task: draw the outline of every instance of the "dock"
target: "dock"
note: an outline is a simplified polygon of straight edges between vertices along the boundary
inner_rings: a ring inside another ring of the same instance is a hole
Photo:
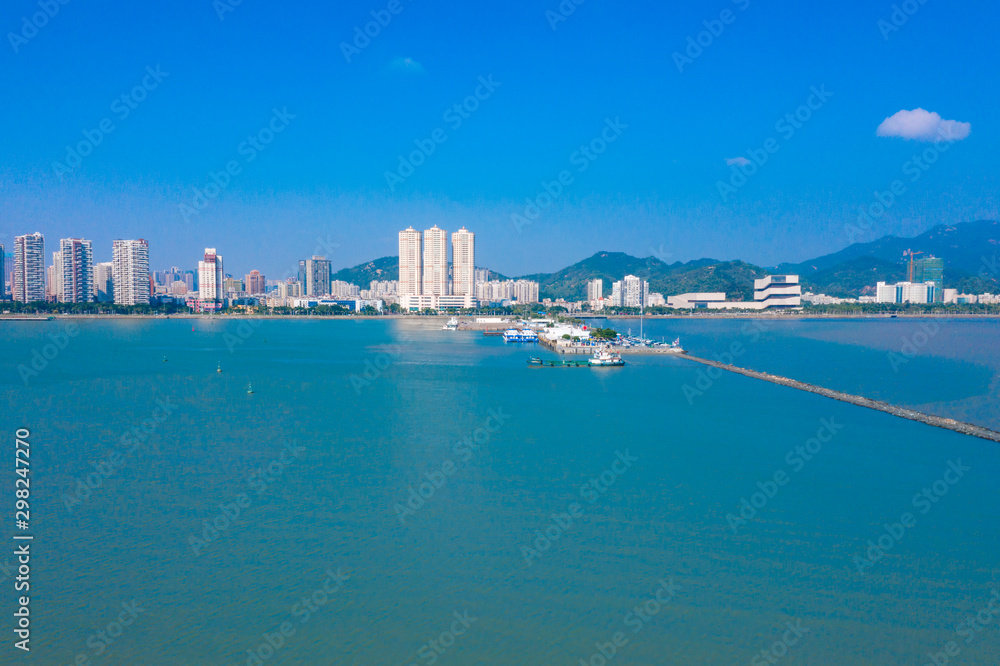
[[[539,335],[539,343],[551,351],[559,354],[570,355],[580,354],[591,355],[600,347],[605,348],[612,352],[623,356],[652,355],[662,355],[681,356],[687,353],[668,347],[646,347],[634,346],[628,347],[613,345],[560,345]]]
[[[726,364],[685,354],[681,357],[702,364],[729,372],[812,393],[836,400],[879,411],[910,420],[968,435],[1000,443],[1000,432],[972,424],[900,407],[884,402],[829,389],[788,378]]]

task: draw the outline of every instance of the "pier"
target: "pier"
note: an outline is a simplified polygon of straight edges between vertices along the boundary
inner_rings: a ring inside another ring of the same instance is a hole
[[[687,354],[668,347],[646,347],[636,346],[626,347],[606,344],[586,345],[570,345],[560,344],[540,336],[539,343],[551,351],[560,354],[582,354],[591,355],[600,347],[606,348],[610,351],[624,356],[635,355],[668,355],[679,356]]]
[[[704,365],[741,375],[804,391],[867,408],[884,412],[898,417],[920,422],[929,425],[1000,443],[1000,432],[983,427],[892,405],[888,403],[809,384],[788,378],[752,370],[684,354],[682,357]]]

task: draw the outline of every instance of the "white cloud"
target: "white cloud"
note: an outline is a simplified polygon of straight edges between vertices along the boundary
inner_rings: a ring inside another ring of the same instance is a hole
[[[920,108],[910,111],[902,110],[890,117],[885,119],[878,128],[876,134],[881,137],[894,137],[924,141],[956,141],[966,139],[971,134],[971,124],[952,120],[945,120],[937,113]]]
[[[389,66],[391,70],[409,72],[421,74],[425,72],[424,67],[418,62],[410,58],[397,57],[391,61]]]
[[[750,160],[744,157],[738,157],[734,158],[727,158],[725,163],[729,166],[745,166],[751,164]]]

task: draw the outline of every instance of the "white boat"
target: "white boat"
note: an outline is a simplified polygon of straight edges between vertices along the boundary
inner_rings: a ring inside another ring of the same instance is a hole
[[[505,342],[538,342],[538,336],[535,331],[528,329],[523,330],[512,328],[504,331],[503,336]]]
[[[459,325],[459,321],[457,317],[451,317],[448,321],[442,328],[443,330],[454,331],[458,330]]]
[[[589,360],[589,364],[594,367],[617,366],[624,366],[625,362],[618,353],[612,352],[606,349],[598,349]]]

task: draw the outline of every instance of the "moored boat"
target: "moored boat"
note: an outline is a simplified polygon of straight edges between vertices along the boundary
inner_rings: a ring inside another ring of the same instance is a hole
[[[589,360],[589,365],[593,367],[605,367],[624,366],[625,362],[619,354],[606,349],[598,349]]]

